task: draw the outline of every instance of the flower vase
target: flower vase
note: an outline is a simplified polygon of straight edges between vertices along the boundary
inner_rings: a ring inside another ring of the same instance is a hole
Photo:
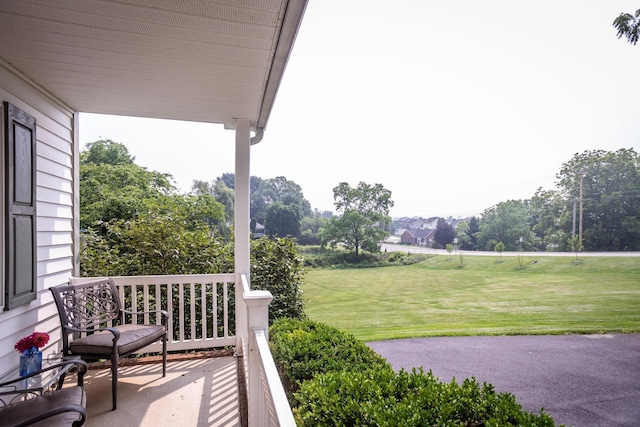
[[[32,347],[20,355],[20,376],[25,376],[41,370],[42,366],[42,352],[34,347]]]

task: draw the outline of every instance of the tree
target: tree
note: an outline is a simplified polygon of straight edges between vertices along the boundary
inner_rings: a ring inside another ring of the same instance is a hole
[[[235,191],[230,186],[229,188],[223,179],[219,178],[212,183],[206,181],[194,180],[192,184],[191,191],[197,195],[201,195],[205,194],[213,196],[216,200],[224,206],[224,215],[227,224],[233,224],[234,216]],[[224,175],[229,175],[234,176],[231,174],[222,174]]]
[[[540,187],[531,199],[525,201],[525,204],[528,209],[528,223],[534,237],[534,243],[538,250],[564,250],[567,239],[567,227],[571,220],[572,214],[570,203],[558,192],[553,190],[544,190]]]
[[[216,183],[221,182],[228,188],[234,190],[235,190],[235,174],[233,173],[224,173],[219,177],[217,178]],[[251,185],[251,180],[256,177],[250,177],[250,183]]]
[[[487,250],[491,250],[497,242],[503,242],[507,250],[515,250],[520,237],[524,238],[524,244],[528,244],[531,240],[530,231],[528,227],[528,210],[524,202],[520,200],[510,200],[498,204],[484,211],[479,226],[480,230],[478,236],[479,246],[483,247]]]
[[[87,152],[81,153],[80,175],[81,215],[86,226],[81,233],[82,245],[80,256],[81,276],[154,275],[228,273],[233,271],[233,243],[218,231],[225,217],[225,207],[215,199],[216,187],[232,191],[220,178],[211,185],[203,181],[194,182],[192,194],[178,195],[169,180],[170,175],[149,171],[135,164],[124,145],[107,140],[89,144]],[[271,319],[281,316],[300,317],[304,315],[300,286],[302,282],[302,262],[295,250],[295,242],[289,239],[267,239],[263,242],[251,241],[251,279],[253,288],[270,290],[275,298],[269,310]],[[224,297],[234,301],[233,286]],[[228,316],[234,318],[234,305],[230,304]],[[232,174],[224,174],[227,181],[231,181]],[[252,177],[252,183],[260,182],[259,178]]]
[[[299,236],[300,232],[300,220],[298,214],[298,210],[293,206],[284,205],[282,202],[277,202],[270,205],[267,209],[265,220],[265,231],[267,235],[274,236],[285,237],[289,236],[294,238]]]
[[[334,197],[334,204],[338,212],[343,215],[331,219],[327,227],[322,232],[321,240],[323,245],[328,244],[335,247],[338,243],[343,244],[347,249],[355,251],[357,257],[360,249],[372,252],[380,252],[380,242],[390,234],[385,227],[391,221],[388,216],[389,210],[393,205],[391,198],[391,192],[379,184],[370,185],[363,182],[359,183],[357,187],[353,188],[346,182],[342,182],[333,189]]]
[[[320,238],[320,231],[326,227],[330,217],[332,216],[332,212],[325,212],[323,213],[315,209],[313,213],[310,215],[303,217],[300,222],[300,236],[297,241],[301,245],[318,245],[321,243]]]
[[[212,186],[209,182],[200,180],[193,180],[191,188],[191,192],[192,192],[196,194],[213,194]]]
[[[500,256],[500,259],[502,259],[502,253],[504,252],[505,248],[505,247],[504,243],[500,242],[497,242],[494,247],[494,251],[498,252]]]
[[[279,177],[263,180],[256,192],[262,197],[267,206],[274,203],[278,202],[286,206],[293,206],[298,212],[299,218],[311,214],[311,210],[310,203],[304,197],[301,187],[293,181],[288,180],[282,176]]]
[[[469,222],[467,221],[463,221],[458,223],[456,227],[456,236],[458,239],[459,248],[463,249],[472,250],[473,246],[471,242]]]
[[[583,248],[590,251],[617,251],[640,250],[640,156],[632,149],[621,149],[612,153],[601,150],[587,151],[575,154],[571,160],[563,165],[557,176],[557,184],[563,196],[572,201],[580,198],[580,183],[579,172],[584,172],[583,185]],[[569,221],[564,225],[567,236],[571,233]]]
[[[452,243],[456,235],[456,231],[454,227],[441,217],[437,223],[435,232],[434,239],[441,247],[446,247],[446,245]]]
[[[227,186],[224,182],[220,181],[216,181],[213,190],[213,198],[224,206],[225,215],[227,223],[232,224],[234,220],[235,202],[235,191],[231,188]]]
[[[454,252],[454,248],[453,244],[449,243],[445,246],[446,251],[449,253],[451,260],[452,254],[453,250]]]
[[[629,43],[636,45],[640,37],[640,8],[635,12],[635,16],[629,13],[621,13],[613,22],[613,26],[618,30],[617,35],[618,38],[626,37]]]
[[[99,233],[91,228],[83,233],[83,247],[80,264],[82,276],[135,275],[161,275],[201,273],[220,273],[233,271],[233,251],[202,222],[194,222],[178,215],[168,215],[157,213],[150,213],[128,220],[115,219],[103,224],[106,233]]]
[[[576,236],[569,237],[568,242],[567,242],[572,251],[575,252],[576,258],[576,262],[578,259],[578,254],[582,249],[582,247],[580,243],[579,236],[575,235]]]
[[[134,163],[125,146],[109,140],[102,140],[87,144],[87,150],[80,153],[80,226],[84,229],[91,226],[95,226],[98,222],[105,222],[115,219],[133,219],[141,212],[148,211],[152,205],[157,204],[159,199],[174,195],[176,190],[171,183],[171,175],[148,170]]]
[[[101,164],[120,165],[133,164],[135,159],[136,158],[131,156],[128,150],[123,144],[108,139],[106,140],[100,140],[86,144],[86,149],[81,152],[79,158],[80,165],[87,164]]]

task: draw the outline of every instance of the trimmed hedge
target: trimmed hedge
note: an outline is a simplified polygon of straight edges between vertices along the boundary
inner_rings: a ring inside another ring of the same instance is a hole
[[[290,398],[297,426],[476,426],[524,426],[555,427],[553,419],[541,410],[539,414],[525,412],[511,393],[497,393],[489,383],[479,385],[474,378],[465,380],[459,385],[454,379],[449,383],[440,382],[430,371],[416,370],[394,372],[389,363],[362,342],[335,328],[309,320],[278,319],[270,328],[271,349]]]
[[[285,389],[291,400],[293,392],[297,391],[302,382],[313,378],[319,374],[346,369],[361,371],[369,369],[379,369],[392,371],[391,365],[384,359],[360,340],[333,327],[307,319],[299,320],[288,318],[280,318],[274,322],[270,328],[270,343],[272,354],[278,366]]]

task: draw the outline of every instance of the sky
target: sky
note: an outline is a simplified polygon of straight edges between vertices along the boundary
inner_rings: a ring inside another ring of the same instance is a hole
[[[622,12],[632,13],[640,7],[637,0],[439,0],[310,0],[262,141],[251,149],[251,175],[266,179],[283,176],[299,185],[313,209],[334,211],[333,189],[341,182],[381,184],[392,192],[391,216],[462,217],[481,214],[484,210],[506,200],[531,198],[538,188],[553,190],[560,166],[586,150],[615,151],[624,147],[640,151],[640,47],[617,37],[612,22]],[[234,133],[221,125],[80,114],[80,144],[109,138],[126,146],[138,165],[173,175],[177,188],[189,192],[193,180],[212,181],[226,172],[234,172]]]

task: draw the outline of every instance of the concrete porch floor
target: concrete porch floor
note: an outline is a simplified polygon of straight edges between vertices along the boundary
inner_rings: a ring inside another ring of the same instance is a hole
[[[85,376],[85,388],[87,395],[87,421],[85,425],[89,427],[162,426],[241,426],[237,366],[237,359],[232,356],[226,356],[167,362],[167,377],[162,377],[162,363],[119,366],[118,409],[112,412],[110,369],[90,369]],[[76,381],[75,377],[65,382]]]

